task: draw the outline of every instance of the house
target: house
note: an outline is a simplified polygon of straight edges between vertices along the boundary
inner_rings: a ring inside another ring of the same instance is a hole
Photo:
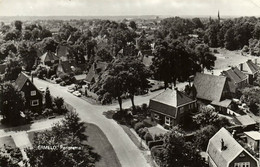
[[[227,81],[229,88],[230,92],[230,96],[232,97],[236,97],[235,96],[237,92],[237,89],[245,87],[248,83],[248,76],[242,72],[236,67],[233,67],[227,70],[222,72],[221,75],[222,75],[227,77]]]
[[[44,65],[51,66],[55,64],[58,64],[59,63],[59,59],[53,52],[49,51],[47,51],[47,52],[43,54],[40,58],[40,63]]]
[[[25,106],[30,109],[35,111],[39,111],[41,109],[42,105],[42,95],[40,92],[33,83],[25,74],[21,72],[16,80],[14,84],[15,88],[23,94],[25,98]]]
[[[257,124],[255,120],[248,115],[241,115],[243,116],[238,116],[233,118],[234,122],[239,125],[241,125],[245,127],[255,127],[256,123]]]
[[[258,131],[251,131],[247,132],[244,132],[244,133],[246,137],[246,142],[251,149],[259,153],[260,147],[260,132]]]
[[[239,70],[246,74],[248,76],[248,80],[249,84],[253,84],[254,81],[257,77],[259,73],[260,69],[260,68],[257,64],[257,62],[253,63],[252,60],[249,60],[244,63],[239,64]]]
[[[175,88],[174,90],[170,89],[167,89],[163,92],[151,99],[150,98],[149,107],[150,112],[151,110],[151,115],[152,119],[157,121],[160,124],[169,126],[173,126],[177,125],[183,120],[184,116],[197,107],[196,100],[193,99],[189,97]]]
[[[228,99],[228,95],[230,94],[229,85],[228,87],[227,77],[223,76],[219,76],[213,75],[208,74],[196,73],[193,83],[196,91],[196,97],[201,101],[206,104],[210,104],[215,107],[217,111],[221,111],[226,112],[228,107],[231,103],[231,99]]]
[[[209,141],[207,148],[208,159],[209,167],[258,167],[258,160],[254,157],[237,142],[232,136],[225,128],[221,128]]]
[[[98,77],[105,71],[108,65],[108,63],[104,62],[97,61],[99,62],[94,62],[88,72],[86,76],[86,79],[85,79],[87,83],[92,84],[98,81]]]
[[[139,57],[142,62],[146,67],[150,67],[152,64],[152,60],[154,57],[152,51],[152,50],[147,50],[143,51],[139,51],[137,56]]]
[[[60,61],[58,66],[57,69],[56,73],[59,77],[61,74],[71,74],[73,71],[71,67],[72,67],[70,63],[67,61]]]
[[[69,51],[69,47],[68,46],[64,44],[61,44],[57,46],[57,49],[56,54],[59,59],[63,61],[70,61],[68,62],[73,63],[74,60],[73,59],[70,55]]]

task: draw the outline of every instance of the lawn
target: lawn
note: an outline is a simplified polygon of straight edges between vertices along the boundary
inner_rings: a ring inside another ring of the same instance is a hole
[[[86,124],[87,126],[85,133],[88,137],[88,141],[87,143],[94,148],[94,152],[98,153],[101,157],[100,161],[96,163],[95,167],[121,167],[121,165],[114,150],[112,146],[109,142],[107,138],[100,128],[93,124]]]
[[[85,123],[86,127],[87,127],[85,133],[88,137],[87,140],[87,144],[94,148],[94,150],[93,151],[101,156],[101,159],[94,165],[97,167],[121,167],[121,165],[114,150],[112,146],[109,142],[107,138],[100,128],[93,124],[91,124]],[[33,143],[33,137],[35,132],[28,132],[28,136],[31,143]],[[82,142],[85,143],[85,141]]]
[[[217,58],[217,60],[215,62],[214,73],[215,75],[219,75],[221,71],[226,69],[230,67],[231,66],[239,66],[239,64],[245,62],[249,59],[252,59],[253,63],[254,62],[256,61],[253,59],[257,59],[257,63],[260,63],[260,58],[258,57],[253,56],[249,55],[242,55],[240,50],[231,51],[224,49],[220,48],[216,48],[216,50],[219,52],[215,54],[214,54]],[[214,50],[215,48],[211,48],[211,50]]]
[[[4,145],[4,144],[12,147],[15,148],[16,146],[12,137],[10,136],[4,136],[6,137],[1,137],[0,140],[0,147],[3,147]]]

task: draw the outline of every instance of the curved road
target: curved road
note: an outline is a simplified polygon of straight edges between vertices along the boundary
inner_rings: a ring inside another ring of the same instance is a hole
[[[95,124],[104,132],[115,151],[122,166],[125,167],[147,167],[151,165],[149,165],[141,152],[131,140],[121,127],[121,126],[116,123],[113,119],[107,119],[103,114],[103,112],[114,109],[118,108],[118,104],[113,105],[109,106],[104,106],[94,105],[87,102],[75,96],[68,92],[66,87],[62,87],[56,84],[52,84],[48,82],[34,78],[34,84],[38,87],[43,87],[44,89],[48,86],[50,90],[51,95],[63,97],[65,101],[74,107],[79,115],[82,121],[83,121]],[[158,94],[158,91],[147,96],[139,97],[134,98],[137,105],[145,103],[148,103],[149,99],[154,96]],[[130,107],[131,105],[130,101],[126,101],[123,105],[124,108]]]

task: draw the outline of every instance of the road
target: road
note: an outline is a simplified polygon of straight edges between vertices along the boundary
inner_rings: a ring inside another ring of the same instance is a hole
[[[49,87],[51,95],[56,96],[63,97],[66,102],[73,106],[81,119],[83,121],[90,123],[96,124],[104,133],[113,147],[117,155],[120,162],[123,167],[142,167],[151,166],[147,162],[140,150],[137,148],[121,127],[121,126],[116,123],[113,119],[107,119],[103,113],[109,110],[113,110],[118,108],[118,104],[115,104],[107,106],[94,105],[87,102],[82,99],[75,96],[68,92],[66,87],[62,87],[56,84],[51,84],[45,81],[34,78],[34,84],[38,87],[42,87],[44,88]],[[148,103],[150,98],[155,96],[162,91],[157,91],[148,95],[135,97],[135,104],[138,105],[145,103],[149,104]],[[127,108],[131,106],[131,101],[127,101],[123,103],[123,108]],[[179,85],[180,87],[184,87],[185,83]]]

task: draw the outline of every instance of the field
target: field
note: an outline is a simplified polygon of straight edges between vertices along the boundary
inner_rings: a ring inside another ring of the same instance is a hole
[[[256,58],[257,60],[257,62],[260,63],[260,57],[257,57],[249,55],[242,55],[240,50],[230,51],[225,49],[217,48],[212,48],[211,50],[217,49],[216,50],[219,52],[214,55],[218,58],[217,59],[215,62],[214,75],[219,75],[222,71],[227,69],[232,66],[239,66],[239,64],[245,62],[249,59],[251,59],[254,63]],[[209,71],[208,73],[210,73]]]
[[[85,123],[86,127],[87,127],[85,133],[88,137],[87,139],[87,144],[88,144],[95,149],[93,151],[101,156],[101,159],[94,165],[97,167],[108,167],[106,166],[113,167],[119,167],[121,166],[116,154],[112,146],[109,142],[107,138],[100,128],[93,124],[89,124]],[[34,132],[29,132],[28,135],[30,141],[33,142],[33,138]],[[86,141],[83,141],[84,144]]]

